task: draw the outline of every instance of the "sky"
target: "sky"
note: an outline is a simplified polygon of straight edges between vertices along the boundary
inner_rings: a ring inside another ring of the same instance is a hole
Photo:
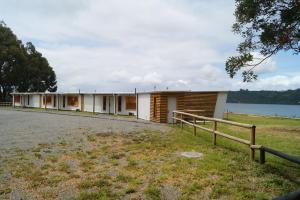
[[[28,0],[24,1],[16,0],[0,0],[0,20],[4,21],[23,42],[32,42],[41,53],[46,57],[56,73],[58,82],[58,91],[64,92],[83,91],[87,92],[124,91],[133,91],[136,87],[138,91],[161,90],[197,90],[201,91],[214,90],[237,90],[241,89],[258,90],[283,90],[300,88],[300,55],[294,55],[290,52],[282,52],[272,57],[256,69],[258,80],[251,83],[243,83],[240,74],[233,79],[229,78],[225,70],[226,59],[230,56],[237,55],[236,48],[241,38],[230,31],[235,19],[233,14],[235,9],[234,0],[132,0]]]

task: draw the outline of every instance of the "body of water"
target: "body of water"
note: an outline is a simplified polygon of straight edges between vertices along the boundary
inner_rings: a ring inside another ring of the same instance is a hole
[[[253,114],[260,115],[282,116],[287,117],[295,117],[299,118],[300,116],[300,105],[288,105],[268,104],[254,104],[234,103],[226,103],[225,111],[237,113]]]

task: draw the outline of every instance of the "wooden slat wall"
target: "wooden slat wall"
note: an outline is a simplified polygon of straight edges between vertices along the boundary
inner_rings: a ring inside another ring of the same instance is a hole
[[[185,93],[184,98],[184,110],[205,110],[205,114],[204,115],[208,117],[213,117],[215,109],[217,98],[218,93],[216,92],[200,92],[194,93],[196,92],[192,92],[188,93]]]
[[[161,123],[160,118],[161,113],[160,111],[161,99],[161,95],[159,94],[151,94],[150,99],[150,119],[151,121]],[[156,116],[154,116],[154,98],[156,98],[156,106],[157,104],[156,111]]]
[[[218,93],[216,92],[191,92],[169,93],[165,93],[161,92],[163,93],[155,93],[151,94],[150,99],[150,120],[154,122],[163,123],[167,123],[168,119],[167,120],[168,114],[168,97],[171,96],[175,96],[177,105],[176,108],[178,110],[205,110],[204,115],[208,117],[213,117]],[[158,98],[157,99],[156,117],[154,117],[154,97]]]

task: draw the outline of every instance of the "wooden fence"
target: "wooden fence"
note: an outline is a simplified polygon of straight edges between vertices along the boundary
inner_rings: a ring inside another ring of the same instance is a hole
[[[253,162],[255,155],[255,150],[260,150],[260,156],[259,161],[261,164],[265,163],[265,154],[266,152],[294,163],[300,164],[300,158],[295,156],[289,155],[285,153],[275,150],[271,148],[260,145],[255,145],[256,126],[252,125],[235,122],[219,119],[206,117],[193,114],[181,111],[173,111],[173,124],[178,121],[179,121],[182,129],[184,123],[193,126],[194,135],[196,135],[196,127],[209,132],[212,133],[213,138],[212,139],[213,144],[216,145],[217,134],[218,135],[223,137],[249,146],[250,158]],[[245,128],[250,130],[250,138],[251,139],[247,140],[233,136],[217,131],[217,123],[221,123],[240,127]],[[213,122],[213,130],[200,125],[196,122],[200,120],[204,122],[205,125],[205,121],[209,121]]]
[[[11,107],[12,106],[12,102],[0,102],[0,107]]]
[[[209,132],[212,133],[212,141],[213,145],[216,145],[217,137],[218,136],[219,136],[247,145],[249,148],[250,160],[253,161],[255,156],[255,149],[251,147],[256,144],[255,143],[255,136],[256,126],[252,125],[235,122],[219,119],[201,116],[193,114],[180,111],[173,111],[173,124],[178,121],[180,122],[181,128],[183,128],[183,123],[193,126],[194,130],[193,128],[194,135],[196,135],[196,129],[198,128]],[[233,136],[223,133],[217,130],[218,124],[219,123],[221,123],[244,128],[250,130],[250,136],[249,140],[247,140]],[[209,121],[213,122],[213,129],[210,129],[200,125],[197,122],[197,120],[205,121]]]
[[[284,159],[297,164],[300,164],[300,158],[295,156],[289,155],[280,151],[275,150],[271,148],[260,145],[252,145],[251,147],[260,151],[260,155],[259,162],[262,164],[266,163],[265,162],[265,155],[266,151],[268,153]]]

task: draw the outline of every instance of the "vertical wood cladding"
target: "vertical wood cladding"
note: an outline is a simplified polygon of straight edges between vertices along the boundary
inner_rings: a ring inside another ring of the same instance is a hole
[[[163,123],[167,123],[168,119],[168,97],[171,96],[176,97],[176,109],[184,111],[187,110],[206,110],[201,114],[208,117],[213,117],[218,93],[216,92],[160,92],[156,93],[152,93],[150,97],[150,120],[154,122]],[[154,104],[154,97],[156,100],[156,107]],[[154,108],[157,110],[154,112]]]

